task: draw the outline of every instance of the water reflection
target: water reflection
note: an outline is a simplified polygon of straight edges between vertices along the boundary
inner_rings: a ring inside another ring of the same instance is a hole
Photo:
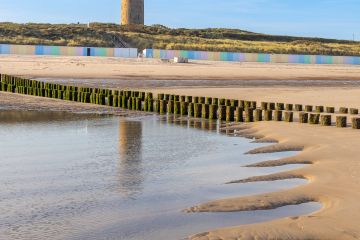
[[[128,121],[120,120],[119,127],[119,153],[120,157],[119,168],[119,173],[120,191],[126,195],[130,197],[134,197],[138,193],[142,191],[143,187],[142,185],[144,181],[142,161],[142,121]]]
[[[202,130],[214,132],[214,131],[218,132],[219,130],[219,122],[215,120],[200,119],[183,117],[174,115],[167,115],[169,116],[164,116],[160,117],[160,122],[177,125],[180,126],[190,128],[200,129]]]
[[[102,117],[94,114],[75,114],[67,112],[63,112],[59,111],[60,112],[50,111],[26,111],[8,110],[0,111],[0,123],[5,124],[29,123],[39,123],[56,121],[71,120],[86,120],[94,118],[99,118]]]
[[[88,119],[86,124],[81,121],[74,121],[66,115],[64,121],[49,121],[49,115],[43,115],[44,122],[39,127],[36,122],[13,124],[0,124],[0,147],[1,151],[0,172],[1,199],[0,204],[0,239],[118,239],[135,240],[144,239],[155,240],[170,239],[180,239],[191,234],[221,227],[266,221],[285,216],[295,216],[317,210],[322,206],[313,206],[288,207],[280,210],[257,212],[206,214],[186,214],[180,210],[202,202],[283,190],[306,183],[298,180],[232,185],[221,184],[232,180],[292,170],[294,166],[260,169],[239,167],[260,161],[291,156],[294,153],[283,153],[251,156],[242,154],[254,147],[248,140],[223,137],[222,134],[212,134],[216,129],[219,133],[220,124],[216,121],[175,117],[163,118],[159,125],[158,117],[145,117],[138,121],[131,119],[108,118]],[[87,125],[88,132],[78,131]],[[194,126],[204,130],[196,130]]]

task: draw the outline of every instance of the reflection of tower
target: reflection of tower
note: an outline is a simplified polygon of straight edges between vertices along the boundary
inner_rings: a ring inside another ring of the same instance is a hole
[[[142,184],[144,179],[143,175],[142,166],[142,154],[141,156],[142,148],[142,122],[134,121],[122,121],[121,119],[119,127],[119,151],[120,157],[119,170],[120,190],[127,195],[132,195],[137,193],[142,190]]]
[[[121,25],[135,24],[139,24],[144,25],[144,0],[122,0]]]

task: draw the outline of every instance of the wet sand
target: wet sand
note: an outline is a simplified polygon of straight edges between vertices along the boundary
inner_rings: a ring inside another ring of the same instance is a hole
[[[299,170],[244,180],[240,179],[237,184],[244,182],[299,178],[307,178],[311,183],[293,189],[262,195],[220,200],[188,207],[187,212],[229,212],[262,209],[271,209],[291,204],[297,204],[312,201],[317,201],[323,204],[323,209],[313,214],[263,223],[216,230],[193,236],[193,240],[245,239],[360,239],[360,205],[359,200],[360,166],[358,159],[360,152],[359,130],[303,125],[296,123],[261,122],[238,127],[240,135],[242,131],[266,139],[276,139],[280,143],[272,147],[256,150],[251,153],[282,151],[291,148],[304,148],[302,152],[295,157],[264,163],[264,166],[289,164],[303,162],[314,163]],[[273,64],[202,63],[183,66],[153,62],[145,63],[119,63],[120,60],[109,59],[97,62],[95,58],[84,61],[78,59],[71,63],[67,59],[55,58],[47,63],[42,59],[32,59],[33,57],[18,59],[18,66],[13,65],[17,57],[2,57],[0,72],[29,76],[51,78],[76,78],[97,79],[101,78],[110,79],[168,79],[204,79],[231,80],[248,79],[275,80],[284,81],[282,86],[249,86],[214,86],[210,84],[202,86],[178,87],[152,85],[138,86],[150,90],[183,94],[233,98],[261,101],[267,101],[332,106],[360,107],[360,88],[356,86],[347,86],[343,83],[360,79],[360,68],[353,66],[329,66]],[[347,80],[337,82],[337,85],[306,86],[302,87],[289,80],[297,80],[301,82],[302,79],[311,80]],[[34,69],[34,64],[38,64],[38,68]],[[111,65],[105,61],[112,61]],[[256,167],[263,167],[259,163]],[[120,73],[115,69],[121,69]],[[97,84],[88,80],[92,84]]]
[[[96,105],[92,104],[84,104],[76,102],[66,101],[55,99],[45,98],[41,98],[33,96],[16,94],[4,92],[0,92],[0,110],[8,110],[31,111],[43,111],[66,112],[84,114],[109,115],[124,116],[124,117],[131,116],[145,115],[148,113],[140,112],[136,112],[105,106]]]
[[[247,179],[241,182],[271,181],[279,179],[290,179],[294,177],[303,177],[309,180],[309,184],[289,190],[241,198],[225,199],[202,204],[189,208],[188,212],[225,212],[264,209],[271,209],[286,205],[290,205],[310,201],[317,201],[323,203],[323,208],[319,211],[309,215],[291,218],[287,218],[265,223],[228,228],[196,235],[190,238],[195,240],[246,239],[359,239],[360,233],[359,225],[360,221],[359,202],[360,165],[358,160],[360,143],[359,138],[359,132],[351,129],[337,129],[329,127],[318,127],[307,125],[279,123],[270,123],[263,122],[249,125],[258,134],[268,138],[279,140],[279,144],[258,150],[261,152],[270,152],[286,149],[290,146],[304,147],[303,151],[295,157],[280,160],[281,164],[290,164],[305,160],[314,163],[299,170]],[[273,165],[277,165],[278,161],[272,161]]]

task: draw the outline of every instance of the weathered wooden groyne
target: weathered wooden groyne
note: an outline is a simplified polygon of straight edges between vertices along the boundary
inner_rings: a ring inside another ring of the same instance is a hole
[[[296,104],[267,102],[262,102],[259,104],[255,101],[205,97],[201,96],[184,96],[160,93],[155,97],[153,93],[140,91],[126,90],[120,90],[96,88],[71,86],[51,83],[17,77],[4,74],[0,74],[0,91],[64,100],[90,104],[94,104],[137,111],[153,112],[162,115],[168,114],[228,122],[284,121],[285,122],[293,122],[297,119],[299,123],[327,126],[335,126],[341,128],[350,127],[347,123],[348,117],[352,115],[351,127],[354,129],[360,129],[360,119],[358,109],[342,107],[336,112],[334,107],[316,106]],[[298,118],[293,117],[297,112]],[[333,116],[336,121],[332,124]],[[341,116],[334,114],[342,114]]]

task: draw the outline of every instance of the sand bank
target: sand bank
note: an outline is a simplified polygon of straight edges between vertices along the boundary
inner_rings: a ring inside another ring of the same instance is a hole
[[[298,177],[303,177],[309,180],[309,184],[285,191],[249,197],[220,200],[198,205],[188,209],[189,212],[207,212],[238,211],[264,209],[270,209],[289,204],[296,204],[309,201],[320,201],[323,205],[323,210],[310,215],[284,219],[265,223],[229,228],[201,234],[191,237],[197,240],[210,239],[214,240],[223,239],[359,239],[360,235],[359,225],[360,221],[359,202],[360,193],[359,188],[360,178],[359,149],[360,145],[359,136],[360,132],[350,129],[337,129],[326,127],[318,127],[307,125],[266,122],[262,122],[250,125],[257,133],[269,138],[279,139],[279,147],[289,145],[304,147],[303,151],[295,157],[287,159],[286,163],[290,164],[305,160],[314,163],[304,168],[289,172],[253,178],[238,182],[265,181]],[[273,146],[261,151],[272,151]],[[279,160],[283,165],[285,160]]]
[[[155,59],[129,59],[94,57],[69,57],[35,56],[0,55],[0,72],[4,73],[29,77],[75,78],[106,79],[116,79],[129,80],[142,79],[149,80],[154,79],[177,80],[181,79],[192,80],[241,80],[320,80],[360,80],[360,66],[336,65],[311,65],[289,64],[251,63],[221,62],[199,61],[193,61],[188,64],[175,64],[163,62]]]
[[[32,111],[48,111],[65,112],[76,113],[83,114],[81,113],[91,114],[108,115],[125,116],[123,117],[132,116],[139,116],[147,114],[143,112],[136,112],[105,106],[90,104],[86,104],[75,102],[61,100],[48,98],[42,98],[33,96],[16,94],[4,92],[0,92],[0,110],[9,110]]]

